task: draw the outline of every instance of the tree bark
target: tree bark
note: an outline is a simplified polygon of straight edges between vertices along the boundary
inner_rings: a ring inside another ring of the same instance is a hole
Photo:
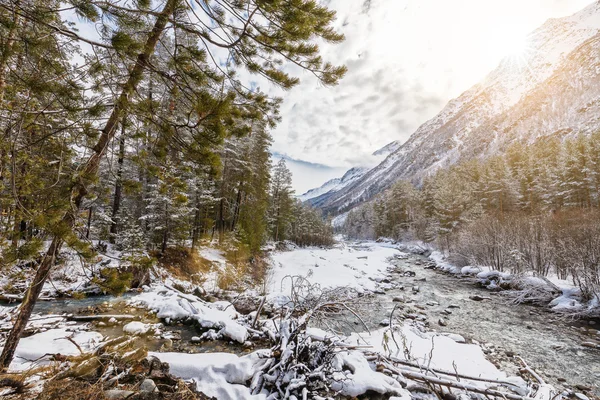
[[[125,146],[125,123],[126,117],[124,117],[122,123],[121,135],[119,143],[119,151],[117,163],[118,163],[115,185],[115,191],[113,201],[111,217],[110,237],[109,238],[110,243],[115,243],[117,232],[118,234],[118,223],[117,219],[121,201],[122,193],[122,181]]]
[[[97,175],[100,163],[110,142],[114,137],[118,122],[122,119],[129,104],[130,97],[142,79],[144,70],[148,65],[148,61],[165,29],[169,18],[179,0],[168,0],[156,20],[152,30],[146,41],[142,52],[138,56],[135,64],[131,71],[127,80],[98,141],[94,147],[93,152],[84,167],[81,175],[77,176],[72,186],[70,195],[71,209],[67,211],[62,219],[61,224],[72,229],[75,225],[81,204],[87,193],[87,183],[93,180]],[[57,255],[64,242],[63,235],[55,235],[28,289],[11,331],[7,339],[2,353],[0,357],[0,371],[8,369],[20,339],[47,278]]]
[[[3,100],[4,94],[4,90],[6,86],[7,65],[12,53],[16,32],[19,22],[19,18],[16,13],[14,13],[13,20],[13,24],[8,33],[4,45],[4,50],[0,59],[0,104]],[[16,1],[15,7],[20,5],[21,1]]]
[[[236,225],[239,218],[241,204],[242,198],[242,189],[243,183],[244,182],[240,181],[238,186],[235,205],[234,206],[234,211],[231,224],[231,231],[234,231]]]

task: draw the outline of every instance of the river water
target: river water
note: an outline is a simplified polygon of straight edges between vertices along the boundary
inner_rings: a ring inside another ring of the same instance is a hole
[[[392,273],[393,280],[404,284],[405,290],[392,290],[379,297],[379,307],[374,307],[369,320],[374,324],[389,316],[395,304],[403,304],[392,300],[398,296],[410,302],[404,306],[426,317],[432,329],[459,334],[470,340],[481,343],[490,360],[503,370],[516,375],[518,363],[512,355],[520,356],[550,383],[560,388],[580,386],[593,387],[596,395],[600,394],[598,386],[600,382],[600,350],[581,346],[584,341],[600,340],[600,324],[594,320],[592,325],[585,321],[575,323],[560,319],[547,308],[512,304],[501,294],[477,287],[471,279],[461,278],[443,273],[438,270],[424,268],[428,263],[424,257],[412,255],[405,259],[395,260],[394,264],[399,271],[411,271],[415,273],[415,277],[406,277],[399,273]],[[475,294],[491,300],[477,301],[469,299]],[[441,317],[447,325],[443,327],[438,324]],[[412,289],[413,285],[420,287],[416,294]]]

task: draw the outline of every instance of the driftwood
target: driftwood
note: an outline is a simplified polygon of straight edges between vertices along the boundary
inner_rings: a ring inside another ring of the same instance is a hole
[[[118,321],[127,321],[136,320],[140,318],[132,315],[71,315],[66,318],[71,321],[82,322],[103,321],[107,321],[113,318]]]
[[[432,385],[437,385],[462,390],[473,393],[483,394],[489,397],[491,396],[511,400],[532,400],[532,398],[515,394],[492,389],[484,389],[476,386],[461,382],[435,377],[412,371],[402,370],[402,375],[406,378],[410,379],[414,381],[426,383]]]

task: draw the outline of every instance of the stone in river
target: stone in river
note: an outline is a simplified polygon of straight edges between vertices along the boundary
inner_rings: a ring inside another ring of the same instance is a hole
[[[140,386],[140,391],[145,392],[153,392],[158,389],[155,383],[152,379],[147,379],[149,378],[145,379],[144,380]]]
[[[440,318],[438,322],[439,325],[442,326],[447,326],[447,323],[445,319],[444,318]]]

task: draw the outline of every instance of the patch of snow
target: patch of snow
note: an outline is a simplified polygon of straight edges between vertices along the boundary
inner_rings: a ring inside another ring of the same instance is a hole
[[[266,360],[266,351],[258,351],[242,357],[227,353],[212,353],[194,354],[172,353],[148,353],[169,364],[171,373],[183,379],[195,382],[198,390],[210,397],[216,398],[220,400],[264,400],[268,397],[264,394],[252,395],[250,389],[246,385],[253,377]]]
[[[123,331],[128,334],[133,335],[145,335],[149,333],[154,332],[158,327],[154,324],[148,324],[136,321],[133,321],[123,326]]]
[[[152,291],[143,293],[131,299],[130,304],[140,307],[142,307],[155,311],[158,318],[164,319],[168,322],[174,320],[195,320],[202,328],[216,328],[220,329],[219,333],[227,337],[240,343],[244,343],[248,336],[248,332],[246,328],[234,320],[238,315],[234,308],[230,307],[227,311],[222,311],[223,304],[218,303],[214,304],[205,302],[195,296],[187,295],[175,291],[165,286],[155,286]]]
[[[79,355],[80,351],[73,342],[77,343],[83,352],[94,350],[104,337],[100,333],[88,331],[72,331],[67,328],[60,328],[58,329],[52,329],[27,337],[21,339],[16,350],[14,359],[10,366],[10,370],[15,371],[20,371],[29,369],[37,365],[43,365],[51,362],[51,355],[56,354],[60,354],[64,356],[70,356]],[[66,338],[71,338],[72,342]],[[4,347],[0,347],[1,352]]]

